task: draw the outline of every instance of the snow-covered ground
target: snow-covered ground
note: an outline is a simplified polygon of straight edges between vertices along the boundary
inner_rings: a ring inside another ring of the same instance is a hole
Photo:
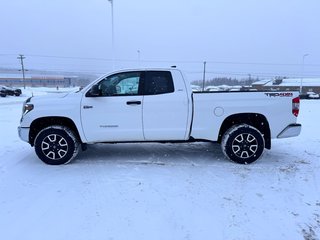
[[[262,159],[251,165],[237,165],[225,159],[218,144],[209,143],[177,144],[126,144],[89,146],[88,150],[79,154],[70,165],[50,166],[42,163],[29,145],[19,140],[17,130],[21,113],[22,101],[30,95],[48,94],[57,91],[48,89],[27,89],[21,97],[0,98],[0,239],[7,240],[57,240],[61,239],[94,240],[124,240],[133,239],[137,240],[220,239],[291,239],[320,239],[320,233],[320,100],[302,101],[299,122],[303,124],[303,131],[299,137],[290,139],[274,140],[272,150],[265,153]]]

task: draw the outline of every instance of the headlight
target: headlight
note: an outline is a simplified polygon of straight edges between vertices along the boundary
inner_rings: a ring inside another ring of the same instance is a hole
[[[22,111],[22,115],[24,115],[29,112],[34,108],[33,104],[30,104],[31,98],[33,97],[29,97],[23,104]]]
[[[24,103],[23,108],[23,115],[27,114],[29,112],[34,109],[34,105],[29,103]]]

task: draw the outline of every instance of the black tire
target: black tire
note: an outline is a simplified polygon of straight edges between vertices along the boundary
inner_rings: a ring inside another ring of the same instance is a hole
[[[55,126],[55,125],[46,128],[40,131],[36,137],[34,147],[35,147],[35,151],[37,155],[43,162],[47,164],[54,165],[67,164],[78,154],[79,150],[79,142],[77,138],[73,132],[69,128],[62,126]]]
[[[245,124],[240,124],[242,125],[237,125],[232,127],[226,131],[222,138],[221,145],[224,155],[234,162],[241,164],[249,164],[259,159],[263,152],[265,147],[265,142],[263,136],[259,130],[249,125]]]

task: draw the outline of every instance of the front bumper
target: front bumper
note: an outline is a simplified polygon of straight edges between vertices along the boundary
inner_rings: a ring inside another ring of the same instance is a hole
[[[26,142],[29,142],[29,134],[30,128],[28,127],[20,127],[19,125],[18,130],[18,132],[20,139]]]
[[[277,137],[278,138],[285,138],[294,137],[299,135],[301,131],[301,126],[302,128],[301,124],[291,124],[287,126]]]

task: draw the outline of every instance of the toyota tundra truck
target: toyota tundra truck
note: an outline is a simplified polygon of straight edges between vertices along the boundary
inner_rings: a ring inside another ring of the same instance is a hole
[[[62,94],[31,97],[24,102],[22,118],[18,130],[20,138],[34,147],[37,155],[44,163],[55,165],[68,163],[77,155],[80,149],[85,150],[87,144],[102,143],[159,142],[183,142],[208,141],[220,143],[225,156],[236,163],[249,164],[259,159],[265,149],[271,149],[271,139],[293,137],[299,135],[301,130],[301,124],[297,124],[297,119],[300,101],[298,92],[192,92],[190,85],[180,70],[173,68],[167,69],[138,69],[117,71],[99,78],[78,92]]]

